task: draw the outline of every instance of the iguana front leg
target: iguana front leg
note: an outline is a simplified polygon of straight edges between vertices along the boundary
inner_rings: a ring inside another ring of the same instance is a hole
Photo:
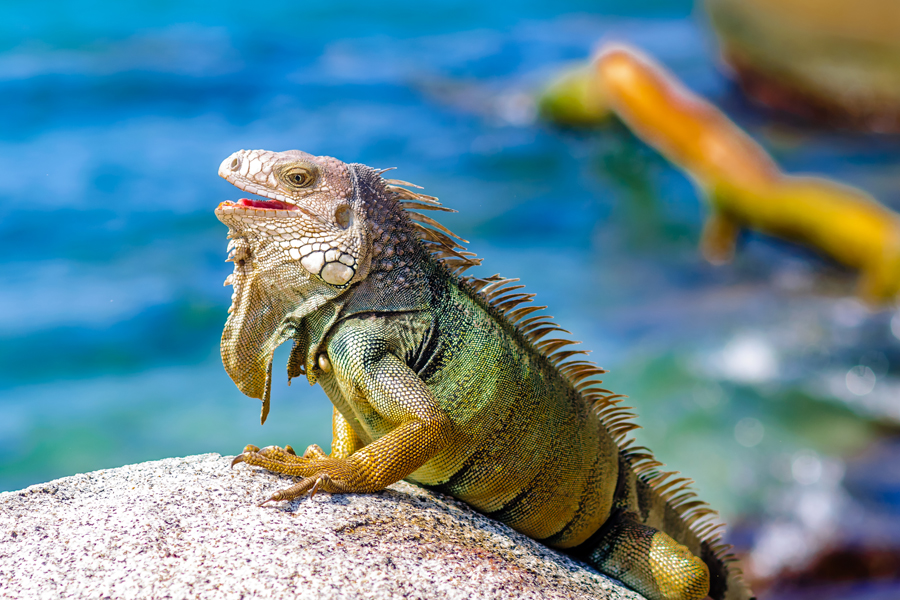
[[[333,436],[330,458],[347,458],[359,449],[364,445],[356,433],[340,412],[334,407],[333,412],[332,426]],[[313,446],[318,447],[312,444],[307,450],[307,454]]]
[[[389,432],[370,444],[358,449],[347,457],[324,457],[318,447],[310,448],[301,458],[274,446],[261,451],[251,447],[232,462],[264,467],[273,472],[305,477],[295,485],[277,492],[266,501],[290,500],[311,491],[321,490],[333,493],[372,492],[380,490],[414,472],[450,442],[453,428],[451,421],[438,406],[431,392],[412,370],[394,355],[385,352],[375,360],[364,358],[372,352],[369,347],[362,349],[362,359],[353,359],[360,354],[352,352],[339,352],[332,358],[335,374],[357,404],[364,405],[373,416],[375,424],[392,428]],[[333,427],[344,432],[350,428],[347,423],[333,423]],[[346,451],[351,446],[345,445],[341,450]]]

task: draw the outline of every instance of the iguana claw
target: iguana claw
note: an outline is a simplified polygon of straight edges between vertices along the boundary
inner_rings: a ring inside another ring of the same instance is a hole
[[[262,507],[269,502],[278,501],[283,499],[283,495],[282,491],[277,491],[269,498],[265,500],[257,505],[258,507]]]
[[[317,478],[313,486],[309,492],[309,497],[310,499],[315,496],[319,488],[320,482],[321,482],[323,478],[328,477],[323,475]]]

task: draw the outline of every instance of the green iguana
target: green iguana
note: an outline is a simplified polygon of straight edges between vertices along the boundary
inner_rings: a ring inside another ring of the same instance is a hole
[[[332,454],[312,444],[300,457],[291,448],[247,446],[231,465],[241,462],[303,479],[264,501],[290,500],[319,490],[332,493],[374,492],[402,479],[452,495],[485,514],[614,576],[651,600],[748,599],[751,595],[725,546],[719,542],[712,511],[687,488],[688,480],[664,471],[646,448],[635,446],[626,434],[635,427],[620,397],[600,387],[602,369],[580,358],[571,341],[545,337],[561,329],[535,307],[516,279],[461,277],[462,271],[481,262],[459,244],[466,242],[418,210],[447,210],[435,198],[417,193],[408,182],[381,178],[384,171],[298,152],[238,151],[223,162],[218,173],[238,188],[265,198],[222,202],[215,214],[228,227],[234,271],[224,282],[235,287],[220,346],[225,368],[243,394],[263,400],[262,422],[268,414],[273,352],[283,341],[294,340],[287,373],[321,385],[334,405]]]

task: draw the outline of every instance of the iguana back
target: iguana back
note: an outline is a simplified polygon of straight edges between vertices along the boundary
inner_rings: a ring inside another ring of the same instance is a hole
[[[654,599],[744,598],[751,596],[734,569],[729,569],[726,548],[717,544],[710,510],[672,473],[664,473],[646,449],[634,447],[626,438],[633,416],[618,404],[622,398],[600,387],[601,369],[581,359],[568,340],[546,338],[559,328],[535,308],[515,280],[461,278],[460,273],[480,261],[461,247],[459,238],[415,209],[446,210],[433,198],[416,193],[404,182],[384,179],[371,168],[298,152],[240,151],[224,161],[219,173],[240,188],[268,198],[220,204],[216,215],[229,226],[235,260],[233,307],[222,340],[223,363],[241,390],[263,400],[263,421],[267,412],[273,350],[287,339],[295,340],[287,372],[321,385],[335,406],[331,455],[312,445],[301,457],[290,449],[249,447],[234,460],[305,478],[300,483],[274,494],[269,500],[283,500],[319,490],[335,493],[376,491],[402,478],[446,492],[535,539],[573,554]]]

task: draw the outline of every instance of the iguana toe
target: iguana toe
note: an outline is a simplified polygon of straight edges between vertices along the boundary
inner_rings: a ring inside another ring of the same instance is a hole
[[[247,444],[244,448],[241,454],[237,455],[232,461],[230,466],[232,468],[237,464],[241,462],[246,462],[246,455],[258,452],[260,451],[259,447],[251,444]]]
[[[310,444],[307,448],[303,455],[304,458],[311,459],[322,459],[329,458],[327,454],[316,444]]]
[[[310,499],[319,491],[328,491],[328,488],[333,488],[333,480],[326,474],[322,473],[310,477],[306,477],[296,484],[288,488],[277,491],[269,498],[258,505],[263,506],[269,502],[280,501],[291,501],[308,493]]]
[[[257,451],[256,453],[268,459],[290,464],[301,463],[306,464],[310,458],[326,458],[327,456],[322,452],[310,454],[309,450],[302,456],[298,456],[292,447],[288,445],[284,448],[276,446],[269,446]]]

